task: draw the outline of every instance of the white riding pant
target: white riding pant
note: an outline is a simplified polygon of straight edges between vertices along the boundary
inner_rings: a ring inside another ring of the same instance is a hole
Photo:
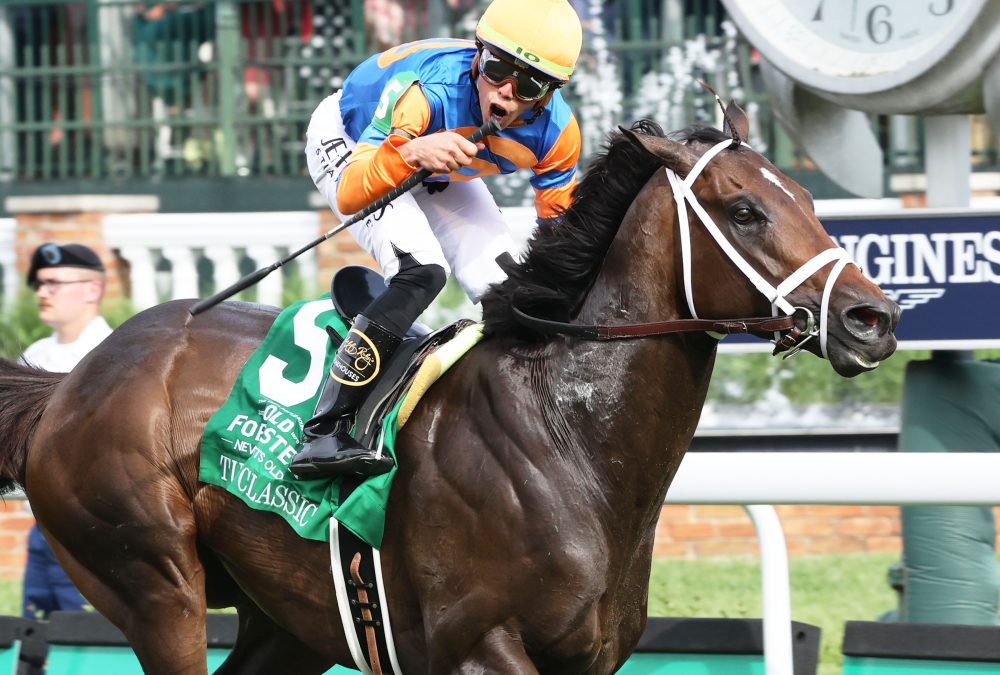
[[[436,264],[453,274],[471,300],[476,303],[491,284],[507,278],[495,261],[504,252],[518,255],[507,224],[482,178],[464,182],[452,182],[446,190],[430,195],[422,185],[400,196],[381,211],[348,228],[351,235],[379,264],[387,283],[399,270],[399,261],[393,247],[411,255],[419,264]],[[305,151],[310,174],[318,190],[341,221],[347,220],[338,210],[336,197],[337,183],[355,145],[344,128],[339,106],[340,92],[326,98],[313,113],[307,130]]]

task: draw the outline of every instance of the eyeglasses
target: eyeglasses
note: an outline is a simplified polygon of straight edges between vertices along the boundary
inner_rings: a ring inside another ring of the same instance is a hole
[[[516,98],[526,102],[538,100],[546,95],[552,87],[553,82],[530,69],[519,69],[517,65],[501,59],[483,46],[479,60],[479,71],[487,81],[496,86],[500,86],[508,81],[513,81],[513,92]]]
[[[90,282],[95,280],[41,280],[37,279],[32,281],[28,285],[33,291],[38,292],[47,286],[53,294],[57,292],[64,286],[67,285]]]

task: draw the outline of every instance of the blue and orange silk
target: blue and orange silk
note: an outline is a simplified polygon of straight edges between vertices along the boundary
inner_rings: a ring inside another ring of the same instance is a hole
[[[394,100],[390,126],[416,137],[448,129],[466,136],[483,123],[476,86],[469,71],[477,49],[472,41],[453,39],[432,39],[408,43],[369,58],[355,69],[344,83],[340,106],[345,128],[358,143],[338,184],[338,203],[341,213],[352,214],[389,191],[417,169],[403,161],[397,148],[408,141],[404,135],[389,134],[385,124],[374,124],[381,100]],[[531,125],[519,121],[486,140],[486,146],[468,166],[450,174],[433,176],[432,180],[469,180],[492,174],[506,174],[530,167],[535,175],[529,180],[536,192],[535,205],[539,219],[555,218],[559,209],[568,207],[575,182],[581,142],[578,124],[570,108],[557,89],[537,119]],[[412,81],[416,86],[392,93],[399,98],[383,99],[388,87]],[[529,119],[535,113],[530,109],[521,119]]]

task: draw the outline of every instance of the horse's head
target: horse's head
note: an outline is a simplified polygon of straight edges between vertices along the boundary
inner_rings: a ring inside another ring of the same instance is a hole
[[[699,127],[686,131],[680,140],[622,131],[664,165],[675,202],[663,207],[679,225],[678,284],[690,315],[706,319],[729,319],[747,316],[796,314],[796,325],[783,348],[804,349],[828,358],[837,373],[848,377],[874,368],[895,350],[896,340],[893,334],[900,312],[830,238],[816,216],[811,195],[745,143],[749,125],[746,115],[737,105],[729,104],[724,131]]]

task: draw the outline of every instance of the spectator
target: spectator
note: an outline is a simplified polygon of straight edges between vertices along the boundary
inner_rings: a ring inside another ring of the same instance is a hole
[[[287,102],[280,101],[281,87],[272,87],[273,76],[284,67],[276,64],[289,57],[289,49],[308,49],[314,35],[312,0],[264,0],[260,2],[240,3],[239,8],[242,43],[245,47],[246,63],[243,73],[243,89],[249,115],[272,121],[278,114],[279,106],[287,106]],[[275,138],[276,124],[266,123],[246,126],[246,137],[239,142],[253,157],[249,162],[241,155],[237,157],[238,172],[254,170],[263,173],[280,161],[274,149],[280,142],[280,136]]]
[[[284,54],[284,39],[293,35],[302,44],[308,44],[313,35],[311,0],[303,0],[293,3],[288,0],[270,0],[264,3],[248,3],[239,5],[241,33],[246,49],[247,66],[244,71],[244,92],[251,108],[255,108],[259,100],[265,97],[271,84],[271,72],[262,64],[268,60]]]
[[[135,34],[136,40],[134,59],[142,68],[142,75],[146,85],[153,96],[161,99],[175,113],[190,106],[194,94],[191,73],[196,72],[200,77],[206,71],[198,58],[197,51],[202,44],[215,38],[215,11],[213,3],[177,3],[167,2],[141,8],[136,18]]]
[[[96,253],[89,248],[78,244],[60,245],[49,243],[41,246],[33,254],[27,277],[28,285],[35,291],[41,321],[54,329],[53,335],[39,340],[29,346],[21,356],[22,363],[53,372],[69,372],[90,351],[111,333],[111,329],[99,312],[105,284],[104,267]],[[46,619],[52,611],[82,611],[88,604],[62,569],[36,524],[29,533],[27,566],[25,571],[22,612],[25,618]]]
[[[7,10],[13,54],[14,108],[16,122],[38,125],[32,129],[17,132],[17,168],[24,179],[44,176],[55,157],[72,158],[77,147],[83,147],[83,140],[90,140],[86,129],[65,130],[66,122],[88,123],[92,120],[91,91],[86,77],[66,76],[67,71],[88,63],[86,31],[86,4],[81,2],[63,3],[18,3]],[[33,69],[53,69],[60,75],[22,74]]]
[[[371,51],[383,51],[403,41],[403,33],[405,22],[405,14],[402,4],[397,0],[365,0],[364,8],[367,44]]]

